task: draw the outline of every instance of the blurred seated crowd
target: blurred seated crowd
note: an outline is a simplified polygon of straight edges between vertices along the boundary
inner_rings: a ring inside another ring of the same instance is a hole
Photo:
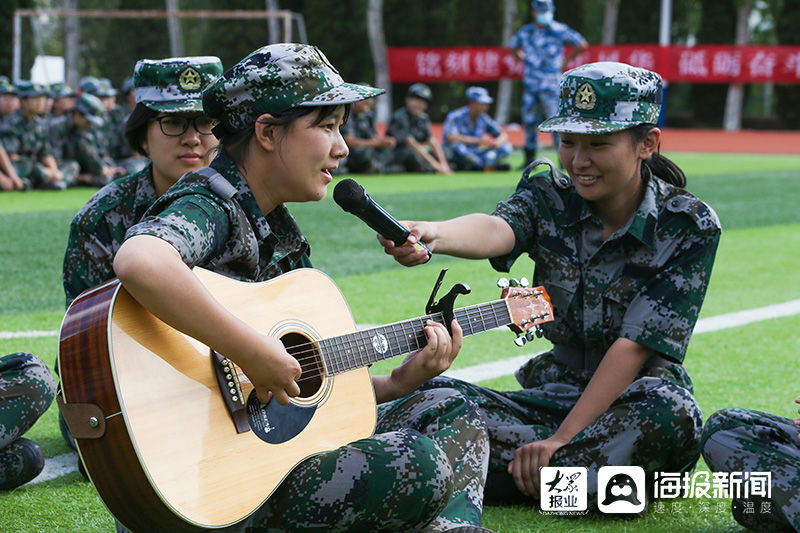
[[[44,85],[25,80],[13,83],[5,76],[0,76],[0,190],[57,189],[78,186],[100,187],[119,177],[138,172],[148,163],[145,155],[131,148],[125,137],[125,124],[135,105],[135,89],[132,78],[127,78],[118,92],[107,78],[83,77],[76,90],[63,83]],[[384,133],[379,133],[376,127],[373,99],[356,102],[341,132],[351,152],[341,164],[336,174],[355,173],[371,174],[415,172],[450,174],[454,171],[489,171],[510,169],[506,160],[512,148],[505,133],[487,112],[493,100],[484,87],[468,87],[465,105],[448,113],[444,123],[441,143],[433,134],[427,109],[431,99],[431,89],[421,82],[410,86],[405,97],[405,105],[393,113]]]

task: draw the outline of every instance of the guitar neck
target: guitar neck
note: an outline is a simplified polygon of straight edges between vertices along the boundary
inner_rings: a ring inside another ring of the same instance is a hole
[[[373,363],[420,349],[428,343],[424,330],[427,320],[445,323],[441,312],[400,322],[322,340],[318,343],[327,375],[333,375],[369,365]],[[474,334],[498,327],[509,325],[511,321],[510,312],[504,299],[454,310],[454,318],[458,320],[465,336]]]

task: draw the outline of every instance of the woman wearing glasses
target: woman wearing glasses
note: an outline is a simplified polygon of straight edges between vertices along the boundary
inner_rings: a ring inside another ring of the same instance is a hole
[[[140,60],[135,66],[134,81],[137,103],[126,123],[125,137],[133,149],[150,159],[143,170],[112,182],[97,192],[73,219],[63,266],[63,281],[67,307],[83,291],[114,277],[112,265],[113,257],[124,239],[127,229],[137,223],[151,204],[184,174],[204,167],[206,154],[217,142],[210,129],[216,124],[202,113],[202,90],[222,74],[222,63],[217,57],[181,57],[162,60]]]

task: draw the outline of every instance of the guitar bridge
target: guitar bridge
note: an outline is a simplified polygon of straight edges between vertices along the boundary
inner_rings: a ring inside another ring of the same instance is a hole
[[[246,400],[243,396],[241,385],[238,375],[232,362],[217,352],[212,349],[210,358],[212,366],[224,402],[238,433],[243,433],[251,430],[247,415]]]

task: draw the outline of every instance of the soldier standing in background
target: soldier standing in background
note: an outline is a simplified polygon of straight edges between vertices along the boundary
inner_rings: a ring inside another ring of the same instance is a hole
[[[524,161],[522,169],[536,158],[538,147],[538,126],[542,121],[555,115],[558,108],[558,81],[564,65],[589,47],[587,41],[576,31],[564,24],[553,20],[553,15],[555,10],[552,0],[532,0],[531,5],[532,22],[521,27],[512,38],[509,44],[513,54],[524,63],[523,84],[522,119],[525,130]],[[565,60],[564,48],[567,43],[574,46]],[[558,148],[558,135],[553,134],[554,144]]]

